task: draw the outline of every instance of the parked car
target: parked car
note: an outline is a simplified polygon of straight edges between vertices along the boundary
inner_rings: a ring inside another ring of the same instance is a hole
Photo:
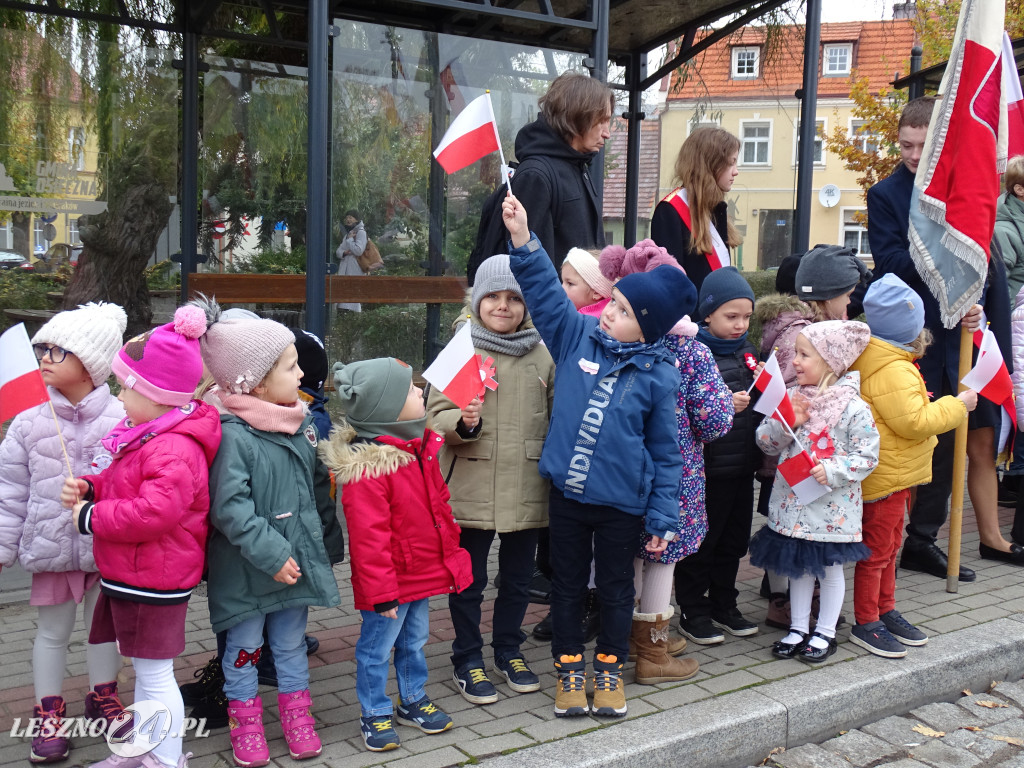
[[[0,269],[7,270],[22,267],[26,262],[25,257],[18,253],[4,250],[0,250]]]
[[[54,272],[62,265],[68,263],[73,267],[77,267],[79,257],[83,249],[83,245],[71,245],[64,243],[55,243],[45,253],[39,254],[36,261],[30,265],[26,264],[23,268],[42,273],[49,273]]]

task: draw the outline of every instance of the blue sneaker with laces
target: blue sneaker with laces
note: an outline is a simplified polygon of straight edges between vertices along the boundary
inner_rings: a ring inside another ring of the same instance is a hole
[[[496,689],[488,677],[481,663],[475,664],[471,663],[455,669],[453,673],[453,680],[462,696],[472,704],[488,704],[496,702],[498,698]]]
[[[511,656],[496,656],[494,662],[495,671],[504,677],[513,692],[522,693],[532,692],[540,690],[540,682],[538,676],[530,669],[522,655],[516,654]]]
[[[890,633],[901,643],[908,646],[922,646],[928,643],[928,636],[923,632],[904,618],[897,609],[893,609],[879,617]]]
[[[453,723],[449,716],[430,701],[429,697],[425,696],[418,701],[407,704],[402,703],[397,707],[395,719],[399,724],[419,728],[424,734],[435,734],[443,732],[451,728]]]
[[[401,743],[397,733],[392,724],[392,716],[388,715],[370,717],[360,717],[360,727],[364,744],[369,751],[379,752],[397,749]]]

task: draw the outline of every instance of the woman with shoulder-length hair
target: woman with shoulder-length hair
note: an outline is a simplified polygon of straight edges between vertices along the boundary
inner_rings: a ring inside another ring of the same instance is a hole
[[[724,196],[732,187],[736,175],[740,142],[734,135],[719,127],[702,126],[695,128],[681,146],[675,165],[675,179],[680,185],[655,207],[651,227],[652,239],[676,258],[698,290],[704,279],[712,270],[731,264],[730,249],[739,245],[743,240],[728,219]]]

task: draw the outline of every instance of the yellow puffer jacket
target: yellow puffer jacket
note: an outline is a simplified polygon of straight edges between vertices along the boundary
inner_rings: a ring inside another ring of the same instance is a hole
[[[956,428],[967,415],[966,406],[957,397],[945,396],[931,403],[919,370],[915,367],[913,354],[872,336],[867,347],[851,368],[861,373],[861,397],[871,408],[881,439],[878,467],[861,483],[864,501],[876,500],[900,490],[930,482],[932,451],[937,442],[936,435]]]

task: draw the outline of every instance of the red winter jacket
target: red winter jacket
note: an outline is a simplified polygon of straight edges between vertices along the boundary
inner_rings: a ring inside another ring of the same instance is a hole
[[[221,440],[220,420],[216,409],[202,402],[194,413],[167,432],[159,434],[143,444],[125,449],[102,474],[89,476],[94,503],[80,517],[80,527],[85,524],[94,537],[93,548],[104,594],[137,602],[163,604],[187,602],[193,587],[199,583],[204,569],[210,506],[208,471]]]
[[[460,592],[472,583],[470,554],[459,546],[460,530],[449,505],[449,493],[439,470],[437,456],[444,439],[427,429],[423,438],[407,441],[388,436],[354,443],[355,431],[342,422],[321,452],[325,464],[335,471],[348,532],[354,602],[356,609],[382,612],[396,606],[440,594]]]

